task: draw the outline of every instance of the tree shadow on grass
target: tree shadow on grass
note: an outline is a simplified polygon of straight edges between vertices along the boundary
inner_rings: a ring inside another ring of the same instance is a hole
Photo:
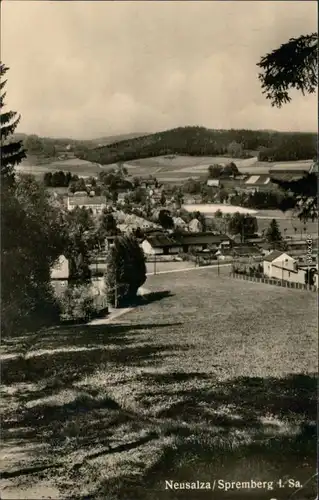
[[[176,295],[170,292],[172,291],[166,290],[162,290],[164,291],[159,291],[151,292],[141,295],[136,296],[136,301],[134,301],[134,305],[139,306],[145,306],[158,301],[175,296]]]
[[[222,418],[213,415],[221,408],[228,408],[230,414],[234,415],[237,421],[241,420],[249,426],[251,422],[266,416],[275,416],[279,419],[298,417],[314,421],[317,415],[317,374],[291,374],[282,378],[270,377],[266,378],[250,377],[241,377],[221,382],[217,382],[213,375],[193,373],[173,373],[147,374],[142,376],[148,383],[152,379],[161,390],[155,394],[163,399],[168,392],[178,399],[178,403],[173,403],[170,407],[160,411],[157,416],[161,418],[178,418],[183,415],[187,418],[188,408],[198,409],[199,413],[203,415],[207,413],[212,415],[212,421]],[[178,382],[188,382],[194,380],[193,387],[179,390],[173,392],[165,386]],[[151,396],[151,392],[147,391],[140,397],[147,399]],[[201,382],[205,382],[203,388],[198,387]],[[211,379],[211,388],[207,383]]]
[[[143,330],[149,330],[153,328],[168,328],[179,325],[181,323],[166,323],[160,324],[151,323],[140,325],[113,325],[87,326],[70,329],[66,332],[64,329],[51,331],[44,334],[34,348],[46,351],[30,357],[21,356],[16,358],[2,360],[2,383],[6,385],[23,382],[36,383],[50,382],[52,378],[70,385],[80,378],[91,373],[98,368],[108,363],[135,365],[151,362],[156,362],[155,358],[163,352],[163,346],[154,344],[147,344],[135,346],[127,346],[134,341],[134,335]],[[176,350],[188,349],[188,346],[170,345],[169,347],[172,351]]]
[[[173,439],[173,443],[164,447],[156,463],[144,473],[143,477],[123,477],[101,483],[95,492],[94,499],[103,500],[103,491],[107,491],[111,500],[161,500],[196,500],[200,498],[233,500],[267,500],[271,497],[281,500],[288,500],[293,493],[296,500],[314,499],[316,495],[316,439],[317,435],[316,416],[317,374],[292,374],[279,379],[273,377],[264,379],[243,377],[215,384],[213,389],[192,389],[175,392],[184,400],[172,404],[169,409],[157,412],[157,419],[168,422],[166,435]],[[229,481],[267,481],[267,487],[260,490],[223,491],[175,490],[165,489],[165,480],[182,483],[196,481],[211,482],[215,479],[223,479]],[[305,487],[298,493],[296,488],[279,488],[277,481],[292,478]],[[162,399],[168,393],[164,384],[171,384],[172,380],[166,373],[157,377],[163,385]],[[194,374],[182,374],[178,376],[172,373],[173,380],[189,380]],[[261,419],[271,414],[274,421]],[[226,407],[231,413],[222,414]]]

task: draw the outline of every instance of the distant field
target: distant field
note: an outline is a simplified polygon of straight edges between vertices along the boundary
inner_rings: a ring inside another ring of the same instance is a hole
[[[179,156],[169,155],[135,160],[130,162],[126,162],[122,165],[127,168],[129,175],[134,176],[143,176],[154,175],[162,182],[178,183],[192,177],[199,179],[206,177],[209,165],[217,163],[221,164],[225,164],[231,161],[235,162],[240,172],[250,174],[268,174],[270,169],[274,172],[284,172],[287,168],[291,171],[299,171],[302,164],[305,171],[311,165],[312,161],[304,162],[283,162],[274,164],[266,162],[259,162],[256,157],[248,159],[241,159],[219,156],[211,157]],[[18,172],[26,173],[41,177],[48,171],[54,172],[59,170],[66,171],[85,177],[96,175],[102,171],[107,171],[117,166],[114,164],[104,166],[100,166],[94,163],[76,158],[58,161],[36,165],[29,162],[24,162],[16,168]]]
[[[278,162],[274,163],[268,162],[259,162],[256,157],[246,159],[242,159],[219,156],[209,157],[205,157],[170,155],[135,160],[125,163],[125,165],[131,175],[144,175],[148,173],[155,175],[160,180],[164,182],[178,182],[179,180],[193,176],[201,177],[205,177],[209,166],[216,163],[221,164],[225,164],[233,161],[239,169],[240,173],[253,174],[268,174],[270,170],[283,173],[287,170],[299,172],[300,169],[309,170],[313,160],[298,162]]]
[[[73,159],[65,160],[42,164],[36,165],[29,164],[29,162],[23,162],[18,166],[16,167],[16,171],[20,173],[31,174],[37,177],[43,177],[44,173],[51,172],[59,171],[70,172],[79,176],[88,177],[96,174],[101,170],[96,164],[83,160],[76,158]]]

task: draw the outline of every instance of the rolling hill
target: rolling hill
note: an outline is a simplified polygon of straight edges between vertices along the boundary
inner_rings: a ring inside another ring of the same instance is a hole
[[[110,144],[79,152],[80,158],[104,165],[143,158],[167,155],[212,156],[228,155],[238,158],[248,158],[258,154],[263,161],[290,161],[303,160],[315,157],[317,153],[316,143],[317,139],[316,133],[281,132],[276,132],[245,130],[214,130],[201,127],[180,127],[174,129],[114,142]]]

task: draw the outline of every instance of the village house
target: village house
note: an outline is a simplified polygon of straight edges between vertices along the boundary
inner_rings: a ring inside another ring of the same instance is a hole
[[[81,208],[90,209],[92,210],[93,214],[97,215],[102,213],[103,209],[107,208],[106,197],[102,196],[90,196],[86,195],[78,195],[68,196],[67,203],[67,208],[71,211],[77,207]]]
[[[50,271],[51,284],[56,295],[59,296],[64,292],[68,285],[70,272],[68,259],[64,255],[60,255],[60,256],[52,267]]]
[[[220,248],[230,248],[232,243],[230,238],[225,235],[218,235],[206,232],[204,233],[174,233],[169,235],[165,234],[158,234],[153,236],[149,236],[144,239],[141,246],[146,256],[151,255],[165,255],[182,253],[182,252],[186,253],[190,251],[197,251],[199,252],[207,250],[216,251]]]
[[[220,180],[218,179],[208,179],[207,181],[207,185],[208,187],[212,187],[219,188],[220,186]]]
[[[203,231],[203,226],[201,222],[196,218],[195,218],[191,220],[188,225],[188,229],[189,231],[194,233],[198,233]]]
[[[306,280],[306,274],[308,267],[306,266],[298,266],[298,261],[286,253],[282,252],[278,250],[275,250],[265,257],[264,256],[263,265],[263,271],[264,275],[270,278],[297,283],[305,284]]]

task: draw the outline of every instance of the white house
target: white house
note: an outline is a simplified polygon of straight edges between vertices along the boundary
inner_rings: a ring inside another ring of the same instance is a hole
[[[51,284],[56,294],[59,295],[65,290],[68,284],[69,276],[69,261],[64,255],[60,255],[60,256],[57,260],[53,266],[50,271],[51,277]]]
[[[218,179],[208,179],[207,182],[207,186],[210,187],[216,187],[216,188],[220,187],[220,180]]]
[[[263,271],[264,275],[270,278],[297,283],[305,284],[305,275],[308,269],[304,268],[299,268],[296,260],[287,254],[278,250],[274,250],[264,258],[263,263]]]
[[[202,232],[203,230],[203,226],[201,222],[197,219],[196,218],[192,219],[188,225],[188,230],[195,233]]]
[[[84,196],[68,196],[67,205],[68,210],[72,210],[76,208],[76,207],[90,209],[92,210],[93,214],[102,214],[103,209],[107,207],[106,201],[106,197],[102,196],[88,196],[82,195]]]

